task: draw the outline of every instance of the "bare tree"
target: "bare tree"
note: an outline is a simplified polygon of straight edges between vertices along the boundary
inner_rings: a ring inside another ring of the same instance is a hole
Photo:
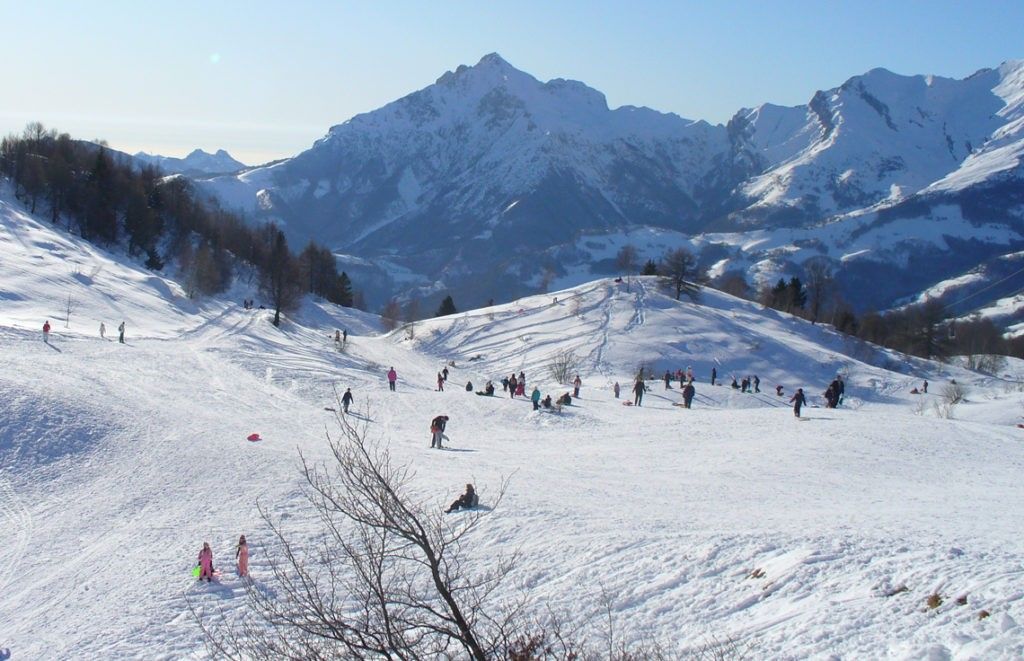
[[[414,297],[409,299],[404,308],[404,317],[406,334],[407,338],[411,340],[415,338],[415,324],[420,319],[419,302],[417,298]]]
[[[680,299],[681,294],[685,293],[691,301],[696,301],[699,297],[699,275],[695,256],[684,248],[679,248],[669,251],[664,255],[659,266],[659,272],[663,286],[674,293],[676,300]]]
[[[579,361],[575,352],[570,349],[565,349],[555,354],[548,366],[550,377],[560,384],[565,384],[569,382],[569,377],[577,371]]]
[[[380,313],[382,325],[385,331],[392,331],[397,327],[401,314],[401,307],[396,298],[392,298],[388,302],[382,309]]]
[[[805,288],[809,299],[809,313],[812,323],[816,323],[819,319],[823,308],[834,287],[834,279],[832,269],[824,259],[815,259],[805,264],[806,280]]]
[[[77,309],[77,302],[69,292],[66,300],[65,309],[66,314],[65,317],[65,328],[69,328],[71,314]]]
[[[366,422],[355,428],[344,415],[335,414],[340,435],[328,438],[333,455],[329,465],[315,465],[302,457],[302,472],[307,499],[323,527],[323,538],[313,550],[304,551],[262,506],[260,512],[272,531],[281,556],[269,555],[273,581],[269,589],[249,583],[246,593],[250,604],[241,620],[215,619],[189,602],[213,656],[232,659],[350,659],[504,658],[521,642],[526,630],[521,601],[498,601],[495,592],[514,564],[514,556],[487,560],[488,570],[473,570],[466,554],[466,537],[481,525],[483,512],[475,511],[446,518],[436,506],[424,505],[416,496],[412,471],[408,465],[396,465],[385,446],[367,438]],[[497,505],[508,483],[504,480],[492,504]]]
[[[621,247],[616,256],[616,267],[623,273],[627,275],[632,275],[636,274],[637,269],[639,262],[639,253],[636,247],[630,244],[626,244]]]
[[[751,288],[742,273],[733,271],[724,275],[717,281],[716,285],[719,290],[725,293],[741,298],[749,300],[751,297]]]

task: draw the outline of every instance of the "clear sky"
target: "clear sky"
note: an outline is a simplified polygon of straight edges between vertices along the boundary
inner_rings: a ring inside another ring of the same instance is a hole
[[[298,153],[336,124],[428,85],[446,71],[495,51],[515,66],[542,80],[558,77],[577,79],[605,93],[611,106],[642,105],[716,123],[725,122],[736,110],[766,102],[788,105],[805,104],[816,90],[835,87],[850,77],[880,66],[902,74],[930,73],[958,78],[1024,55],[1024,1],[875,0],[649,1],[562,0],[499,2],[301,1],[51,1],[0,0],[0,134],[19,130],[33,119],[85,139],[102,138],[118,149],[182,156],[193,148],[224,149],[251,164]]]

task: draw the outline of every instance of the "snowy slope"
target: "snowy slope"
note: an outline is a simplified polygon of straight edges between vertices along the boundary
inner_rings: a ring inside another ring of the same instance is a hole
[[[470,479],[488,500],[502,477],[511,477],[510,492],[470,543],[473,563],[484,568],[500,551],[523,550],[516,578],[535,600],[598,632],[604,621],[602,591],[607,591],[621,636],[652,636],[688,649],[733,636],[760,658],[1019,658],[1024,652],[1021,530],[1024,525],[1023,447],[1016,426],[1024,397],[1015,384],[850,343],[828,330],[710,291],[698,305],[673,302],[644,278],[621,284],[608,280],[416,324],[413,333],[372,334],[368,318],[313,305],[276,330],[263,313],[212,301],[195,310],[161,300],[133,266],[78,242],[6,205],[0,217],[7,241],[0,243],[0,284],[6,293],[0,309],[0,402],[0,530],[0,649],[10,647],[13,659],[205,657],[200,637],[186,606],[230,616],[245,607],[240,583],[228,577],[210,588],[193,584],[188,571],[203,540],[212,542],[217,564],[227,573],[234,541],[244,532],[251,543],[254,580],[267,582],[266,531],[257,522],[257,497],[303,539],[311,539],[318,525],[300,497],[296,449],[315,460],[327,458],[324,430],[335,387],[352,387],[357,407],[399,460],[413,462],[422,498],[441,507]],[[80,291],[82,319],[101,319],[113,309],[133,309],[128,345],[102,341],[92,332],[57,334],[47,348],[36,328],[72,283],[29,268],[63,261],[89,262],[124,285],[115,291],[98,276]],[[461,388],[517,370],[555,396],[568,388],[552,382],[545,367],[562,348],[581,356],[582,398],[560,415],[534,413],[523,399],[477,397]],[[847,376],[847,406],[836,410],[812,408],[797,422],[783,399],[706,384],[712,363],[723,377],[759,373],[763,389],[806,387],[813,401],[835,371]],[[640,362],[655,370],[692,366],[698,375],[696,407],[688,412],[672,405],[680,397],[654,379],[641,408],[621,406],[607,387],[616,380],[627,389]],[[971,385],[971,395],[950,420],[915,413],[950,377]],[[439,412],[449,415],[450,452],[429,451],[426,423]],[[350,346],[338,354],[327,337],[339,326],[350,327]],[[449,360],[455,361],[446,392],[434,392],[434,374]],[[383,374],[391,364],[400,372],[398,393],[388,393]],[[927,397],[908,394],[924,377],[933,383]],[[923,604],[934,591],[945,600],[935,611]],[[255,430],[263,442],[244,441]]]

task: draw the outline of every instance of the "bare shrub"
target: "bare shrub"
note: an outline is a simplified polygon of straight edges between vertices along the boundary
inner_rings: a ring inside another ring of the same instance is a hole
[[[549,376],[560,384],[568,384],[571,376],[575,374],[578,368],[579,360],[575,352],[569,348],[555,353],[548,365]]]
[[[269,589],[249,583],[246,592],[248,607],[240,620],[205,621],[189,603],[203,631],[211,656],[233,659],[419,658],[500,658],[527,638],[521,602],[495,599],[495,592],[512,569],[515,556],[490,559],[488,571],[472,569],[466,553],[465,538],[481,524],[481,510],[446,518],[436,505],[424,505],[415,497],[411,467],[394,463],[386,447],[367,438],[365,421],[355,428],[346,416],[334,414],[341,435],[328,438],[334,459],[328,464],[311,464],[300,453],[306,498],[323,527],[322,539],[310,548],[302,548],[261,505],[260,514],[272,532],[278,555],[267,553],[273,578]],[[496,506],[505,492],[506,480],[490,504]]]
[[[943,599],[941,597],[938,593],[933,593],[927,597],[926,602],[926,606],[930,609],[936,609],[943,603]]]
[[[965,400],[968,390],[966,386],[960,383],[954,381],[945,385],[941,394],[942,401],[951,406],[955,406]]]

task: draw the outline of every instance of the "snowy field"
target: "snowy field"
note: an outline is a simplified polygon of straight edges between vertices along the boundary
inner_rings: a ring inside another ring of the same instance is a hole
[[[413,464],[420,496],[441,509],[471,480],[486,504],[504,477],[511,482],[504,500],[475,533],[470,558],[482,568],[501,552],[522,551],[515,576],[534,600],[601,630],[607,593],[620,635],[697,650],[711,640],[732,639],[754,659],[1014,659],[1024,657],[1024,428],[1019,362],[1001,379],[879,350],[760,306],[707,290],[698,306],[666,299],[649,279],[598,281],[556,293],[419,323],[413,333],[375,334],[372,316],[309,302],[277,330],[262,310],[245,311],[233,301],[253,294],[240,285],[227,299],[195,305],[173,283],[59,232],[0,201],[0,650],[9,648],[11,660],[66,658],[204,659],[206,652],[186,604],[231,615],[246,607],[242,585],[231,577],[211,586],[194,584],[189,571],[204,540],[227,577],[239,533],[249,538],[253,580],[266,581],[265,531],[256,512],[257,499],[300,535],[315,536],[319,524],[301,496],[297,453],[325,460],[335,388],[353,388],[356,410],[399,460]],[[479,397],[463,389],[519,370],[553,397],[568,390],[547,375],[552,356],[568,348],[580,356],[581,398],[560,414],[534,412],[525,398]],[[694,409],[678,408],[679,390],[652,379],[642,407],[625,407],[611,395],[616,380],[626,396],[641,363],[656,374],[692,365],[698,381]],[[757,373],[763,392],[750,395],[707,383],[713,365],[722,381]],[[941,391],[950,378],[968,386],[968,401],[940,416]],[[429,450],[429,420],[440,413],[450,416],[447,451]],[[824,410],[820,394],[838,372],[847,382],[844,407]],[[795,419],[786,401],[798,385],[811,396],[804,420]],[[347,352],[336,352],[329,338],[338,327],[351,332]],[[453,360],[446,392],[435,392],[435,374]],[[398,392],[389,393],[384,374],[392,364],[399,373]],[[48,347],[38,331],[47,317],[55,329]],[[63,317],[69,293],[77,304],[67,329]],[[114,328],[126,319],[128,343],[119,345]],[[930,394],[909,394],[925,378]],[[109,330],[105,341],[95,332],[102,319]],[[937,609],[925,605],[931,594],[942,596]]]

